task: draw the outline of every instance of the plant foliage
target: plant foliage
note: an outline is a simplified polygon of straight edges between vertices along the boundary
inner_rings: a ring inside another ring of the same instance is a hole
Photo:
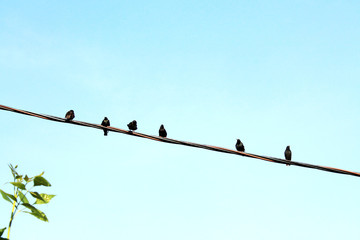
[[[5,239],[9,239],[11,226],[13,221],[15,217],[18,213],[23,212],[27,213],[43,221],[48,222],[48,219],[45,213],[35,207],[37,205],[48,204],[55,195],[52,195],[44,193],[40,193],[36,191],[33,191],[33,188],[40,186],[50,187],[51,185],[43,176],[44,172],[36,176],[30,178],[26,174],[25,176],[21,175],[17,172],[17,164],[15,167],[9,163],[9,167],[13,176],[13,182],[9,182],[13,187],[14,194],[7,193],[0,189],[0,193],[3,199],[11,204],[12,204],[12,210],[8,228],[8,234],[7,238],[3,238],[2,235],[7,228],[0,229],[0,240]],[[32,199],[28,199],[29,196]],[[18,208],[22,207],[22,209]]]

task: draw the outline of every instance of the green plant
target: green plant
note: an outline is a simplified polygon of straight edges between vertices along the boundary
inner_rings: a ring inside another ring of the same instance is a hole
[[[43,193],[39,194],[38,192],[31,190],[35,187],[39,186],[43,186],[50,187],[51,185],[43,176],[44,172],[36,176],[29,178],[26,174],[25,177],[19,174],[16,170],[18,166],[13,167],[11,164],[9,166],[15,181],[9,183],[13,186],[14,190],[14,194],[7,193],[0,189],[0,192],[4,200],[9,201],[12,205],[12,210],[10,219],[8,227],[8,231],[7,238],[1,237],[7,227],[0,229],[0,240],[6,239],[10,239],[10,231],[13,221],[15,217],[18,213],[23,212],[30,214],[43,221],[48,222],[48,219],[45,214],[33,205],[46,204],[50,202],[50,200],[56,195],[51,195]],[[29,192],[32,198],[30,200],[36,200],[31,204],[28,198],[26,196]],[[33,183],[33,186],[27,189],[28,184]],[[20,205],[24,208],[19,209]]]

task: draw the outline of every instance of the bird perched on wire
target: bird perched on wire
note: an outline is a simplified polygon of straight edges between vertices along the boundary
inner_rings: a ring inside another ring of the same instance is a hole
[[[136,120],[134,120],[128,124],[127,125],[130,131],[134,131],[137,130],[137,124]]]
[[[240,139],[237,139],[236,145],[235,146],[238,151],[240,151],[244,152],[245,150],[245,148],[243,144]]]
[[[75,117],[74,111],[73,110],[69,110],[66,114],[65,116],[66,120],[64,121],[68,122],[74,119]]]
[[[159,131],[159,136],[162,137],[167,137],[167,133],[165,129],[163,124],[161,124]]]
[[[285,152],[284,151],[285,158],[286,160],[291,161],[292,153],[290,149],[290,146],[287,146]],[[286,166],[290,166],[290,164],[286,164]]]
[[[106,127],[110,126],[110,122],[108,118],[106,117],[105,116],[101,124],[102,126]],[[107,129],[103,129],[104,133],[104,136],[107,136],[108,132],[108,130]]]

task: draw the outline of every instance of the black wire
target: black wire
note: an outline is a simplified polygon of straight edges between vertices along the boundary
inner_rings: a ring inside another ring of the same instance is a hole
[[[229,149],[213,146],[195,143],[168,138],[158,137],[160,136],[149,135],[141,133],[129,131],[118,128],[112,127],[105,127],[101,125],[95,124],[79,121],[74,120],[68,121],[64,118],[49,115],[34,113],[29,111],[17,109],[9,107],[2,105],[0,105],[1,110],[9,111],[30,116],[41,118],[47,120],[65,123],[88,127],[100,129],[106,129],[109,131],[125,134],[137,137],[145,138],[166,143],[175,144],[204,149],[230,154],[240,155],[246,157],[253,158],[276,163],[283,164],[287,164],[307,168],[315,169],[334,173],[343,174],[360,177],[360,172],[349,171],[341,169],[299,162],[294,161],[290,161],[283,159],[272,157],[258,155],[245,152],[241,152]]]

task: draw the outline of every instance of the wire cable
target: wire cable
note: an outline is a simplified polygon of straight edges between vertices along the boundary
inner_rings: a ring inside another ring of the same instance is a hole
[[[73,120],[71,121],[64,121],[67,119],[64,118],[48,115],[36,113],[24,110],[17,109],[2,105],[0,105],[0,110],[4,110],[35,117],[40,118],[47,120],[65,123],[88,127],[100,129],[106,129],[109,131],[115,132],[148,139],[172,144],[177,144],[192,147],[199,148],[230,154],[240,155],[246,157],[252,158],[275,163],[293,165],[301,167],[315,169],[334,173],[343,174],[360,177],[360,173],[358,172],[351,171],[325,166],[316,165],[294,161],[289,161],[284,159],[266,156],[263,156],[245,152],[241,152],[230,149],[215,146],[207,145],[167,138],[135,132],[109,126],[110,127],[105,127],[101,125],[85,122]]]

